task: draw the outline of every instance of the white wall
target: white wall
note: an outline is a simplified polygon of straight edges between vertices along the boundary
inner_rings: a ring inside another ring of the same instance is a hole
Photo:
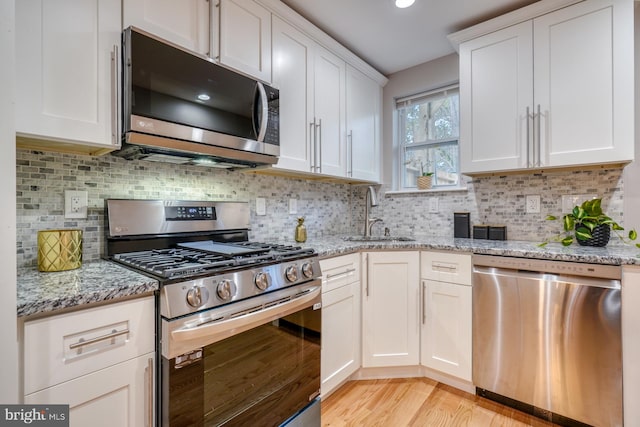
[[[624,178],[624,226],[628,229],[635,228],[640,230],[640,129],[640,6],[636,0],[635,7],[635,112],[635,155],[636,161],[625,167]]]
[[[15,0],[2,0],[0,4],[0,57],[3,61],[0,70],[0,201],[0,269],[3,273],[0,283],[0,342],[2,346],[0,353],[0,400],[3,404],[18,403],[18,356],[16,304],[16,169],[14,116],[14,69],[15,57],[14,52]]]
[[[383,184],[396,188],[397,174],[394,159],[394,142],[393,127],[395,99],[421,92],[439,88],[458,82],[459,78],[459,60],[457,52],[434,60],[390,75],[388,83],[383,89],[383,155],[383,172],[382,176]]]

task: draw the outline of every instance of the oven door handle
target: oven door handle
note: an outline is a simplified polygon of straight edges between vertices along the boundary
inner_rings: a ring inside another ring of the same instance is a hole
[[[309,290],[306,294],[286,302],[228,319],[203,323],[202,326],[190,327],[182,327],[171,332],[171,339],[177,342],[207,339],[207,344],[213,343],[223,339],[276,319],[296,312],[308,307],[316,305],[321,294],[321,286],[315,286]]]

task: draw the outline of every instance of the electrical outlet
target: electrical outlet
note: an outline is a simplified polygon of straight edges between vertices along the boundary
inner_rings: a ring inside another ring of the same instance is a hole
[[[541,204],[540,197],[539,195],[527,195],[526,198],[526,213],[540,213],[541,209],[540,204]]]
[[[429,200],[429,207],[428,209],[430,213],[437,213],[439,209],[439,202],[438,197],[431,197]]]
[[[83,219],[87,218],[88,204],[88,191],[83,191],[65,190],[65,218],[72,219]]]
[[[580,195],[562,195],[562,214],[567,213],[571,211],[576,206],[581,205],[584,201],[597,198],[598,196],[595,194],[584,194]]]
[[[289,214],[297,214],[297,199],[291,198],[289,200]]]
[[[266,199],[264,198],[256,198],[256,214],[260,216],[262,216],[266,215]]]

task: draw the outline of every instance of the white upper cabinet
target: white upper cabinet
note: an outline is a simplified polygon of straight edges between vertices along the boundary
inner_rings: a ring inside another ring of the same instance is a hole
[[[344,61],[325,49],[317,45],[315,49],[314,66],[314,118],[315,132],[314,136],[315,168],[318,173],[341,177],[346,175],[345,125],[345,73],[346,65]]]
[[[380,118],[381,88],[377,83],[353,67],[347,64],[346,91],[346,116],[347,138],[347,177],[377,182],[380,180]]]
[[[219,40],[219,61],[228,66],[244,72],[266,82],[271,82],[272,78],[271,61],[272,38],[271,29],[271,13],[266,9],[252,0],[220,0],[219,7],[219,23],[220,27]]]
[[[312,79],[313,55],[313,42],[303,34],[279,18],[274,16],[273,21],[272,45],[273,83],[280,90],[280,154],[278,162],[273,168],[305,172],[312,172],[311,144],[314,131],[313,124],[313,83]]]
[[[70,147],[67,151],[74,151],[74,147],[82,145],[89,148],[84,150],[95,154],[110,151],[120,147],[118,126],[119,54],[121,35],[121,0],[21,0],[16,3],[16,95],[16,130],[19,140],[45,140]]]
[[[345,124],[345,62],[313,41],[281,19],[273,17],[273,84],[280,89],[280,159],[273,168],[343,177],[346,173]]]
[[[205,0],[182,0],[178,3],[174,0],[123,0],[123,28],[134,26],[185,48],[205,55],[210,56],[211,32],[210,28],[211,14],[211,1]]]
[[[460,43],[461,152],[461,168],[464,173],[474,173],[549,167],[563,167],[593,164],[626,162],[633,159],[633,63],[633,0],[588,0],[550,12],[554,2],[544,1],[524,9],[539,12],[537,17]],[[480,24],[467,31],[480,31],[485,24]],[[514,16],[520,19],[526,14],[522,12]]]
[[[252,0],[188,0],[177,2],[173,0],[123,0],[123,20],[124,28],[132,25],[192,51],[208,56],[225,65],[267,82],[271,82],[271,13],[266,9]]]

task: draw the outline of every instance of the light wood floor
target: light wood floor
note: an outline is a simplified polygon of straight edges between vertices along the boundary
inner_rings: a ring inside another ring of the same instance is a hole
[[[369,427],[378,426],[401,427],[408,426],[441,427],[457,426],[480,427],[521,427],[526,426],[543,427],[555,425],[494,402],[456,389],[426,378],[409,378],[403,379],[369,380],[348,382],[322,402],[322,423],[323,427],[350,426],[364,426]]]

